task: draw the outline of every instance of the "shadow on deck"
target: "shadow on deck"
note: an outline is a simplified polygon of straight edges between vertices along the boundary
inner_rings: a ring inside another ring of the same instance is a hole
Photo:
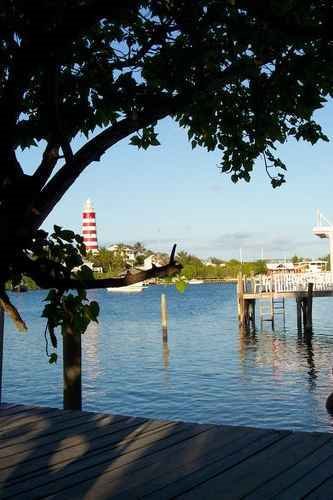
[[[189,499],[228,498],[269,498],[274,495],[280,498],[298,498],[313,494],[315,498],[327,498],[332,496],[333,472],[333,438],[331,434],[321,433],[298,433],[282,431],[161,421],[122,416],[58,410],[49,408],[37,408],[20,405],[1,405],[0,410],[0,498],[30,499],[47,497],[55,499],[115,499],[137,498],[162,499],[179,497]]]

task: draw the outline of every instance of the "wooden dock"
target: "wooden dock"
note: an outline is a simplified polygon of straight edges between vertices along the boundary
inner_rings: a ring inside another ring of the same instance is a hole
[[[0,410],[0,499],[29,500],[39,498],[104,500],[110,498],[119,500],[144,498],[160,500],[173,498],[192,499],[266,499],[270,498],[287,499],[309,498],[326,499],[333,497],[333,434],[279,431],[238,427],[169,422],[139,418],[13,405],[1,405]]]
[[[255,327],[255,306],[257,300],[262,301],[270,302],[269,313],[265,313],[266,317],[261,313],[261,322],[265,320],[271,321],[274,326],[275,307],[275,303],[279,304],[278,308],[281,313],[281,303],[284,316],[285,299],[295,299],[297,308],[297,326],[300,331],[303,327],[304,331],[312,329],[312,302],[314,297],[333,297],[333,272],[324,272],[292,273],[283,272],[270,275],[260,275],[249,278],[243,277],[241,273],[238,275],[237,284],[237,297],[238,315],[240,327]]]

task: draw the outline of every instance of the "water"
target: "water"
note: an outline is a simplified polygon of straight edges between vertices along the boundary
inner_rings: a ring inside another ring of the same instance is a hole
[[[83,338],[83,393],[84,409],[131,415],[197,422],[205,422],[281,429],[331,431],[333,421],[324,408],[326,397],[333,389],[332,365],[333,361],[333,300],[328,298],[315,299],[313,312],[314,332],[311,338],[299,337],[296,327],[296,307],[294,301],[286,301],[286,324],[279,317],[273,333],[269,322],[261,332],[259,323],[255,334],[239,334],[236,313],[236,293],[234,284],[190,285],[184,295],[180,294],[172,287],[150,287],[139,294],[115,294],[104,291],[91,292],[89,296],[99,301],[101,308],[100,324],[91,326]],[[3,400],[9,402],[62,407],[62,368],[61,351],[57,366],[49,366],[45,351],[44,333],[45,323],[40,317],[44,292],[30,292],[25,294],[13,294],[12,298],[30,327],[27,335],[16,332],[8,320],[6,324],[5,339]],[[166,293],[169,306],[169,346],[163,347],[159,312],[160,294]]]

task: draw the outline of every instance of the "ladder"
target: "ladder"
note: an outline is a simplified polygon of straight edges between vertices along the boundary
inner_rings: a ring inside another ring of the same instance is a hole
[[[285,315],[285,301],[284,297],[280,298],[276,298],[272,297],[272,305],[273,315],[278,314],[282,314],[284,317]]]
[[[264,321],[268,321],[272,323],[272,328],[274,328],[275,315],[283,315],[283,321],[285,321],[285,298],[275,298],[273,297],[269,300],[264,301],[260,300],[259,305],[259,310],[261,325]]]

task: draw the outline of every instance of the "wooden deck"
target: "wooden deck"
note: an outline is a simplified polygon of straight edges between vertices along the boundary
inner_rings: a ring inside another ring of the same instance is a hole
[[[1,405],[0,410],[0,499],[12,498],[28,500],[46,497],[52,499],[127,499],[142,498],[159,500],[173,498],[194,499],[232,499],[236,498],[259,499],[277,498],[282,499],[317,498],[326,500],[333,497],[333,434],[319,433],[300,433],[225,426],[203,425],[152,420],[114,415],[64,411],[50,408],[37,408],[18,405]]]

